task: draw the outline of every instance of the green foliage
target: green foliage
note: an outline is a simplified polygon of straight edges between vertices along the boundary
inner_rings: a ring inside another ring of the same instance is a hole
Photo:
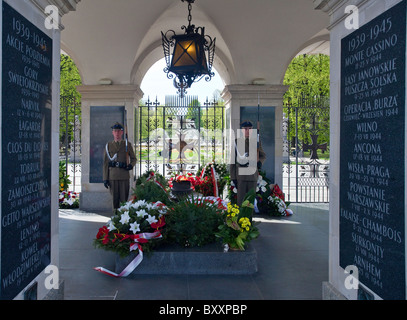
[[[69,175],[67,175],[66,166],[66,162],[64,161],[60,161],[59,164],[59,188],[60,192],[69,190],[68,189],[68,187],[71,182],[69,179]]]
[[[247,243],[255,239],[260,235],[255,223],[252,220],[253,210],[254,208],[255,192],[253,188],[246,196],[240,208],[235,204],[228,203],[227,210],[223,212],[224,223],[219,226],[216,236],[221,239],[223,243],[236,250],[244,250]]]
[[[222,224],[222,210],[217,203],[213,203],[192,197],[181,202],[175,204],[172,209],[168,211],[166,219],[167,226],[166,230],[167,234],[167,241],[186,247],[200,247],[216,241],[216,237],[215,234],[218,228],[218,226]]]
[[[291,108],[286,107],[284,111],[287,117],[293,120],[290,124],[289,131],[289,137],[295,137],[295,110],[298,106],[305,104],[314,107],[312,108],[302,108],[298,109],[298,136],[301,143],[311,143],[311,138],[308,129],[312,129],[313,124],[316,120],[319,138],[317,143],[329,142],[329,108],[314,108],[317,105],[329,106],[330,84],[330,57],[325,55],[320,54],[318,55],[302,55],[294,58],[287,70],[284,80],[284,85],[288,85],[289,89],[284,96],[284,105],[290,104]]]
[[[154,202],[159,201],[167,205],[173,202],[169,198],[167,190],[168,190],[168,183],[165,178],[155,172],[155,178],[148,180],[148,174],[146,177],[146,174],[142,176],[137,179],[135,188],[132,188],[132,196],[137,200],[144,200],[150,202]]]
[[[74,140],[74,133],[73,129],[76,115],[81,122],[81,110],[80,106],[81,96],[76,87],[82,84],[81,78],[78,69],[73,61],[69,56],[61,54],[61,61],[60,70],[61,74],[60,91],[61,98],[60,107],[60,141],[61,145],[66,146]]]
[[[318,55],[301,55],[293,59],[287,70],[284,80],[284,85],[289,85],[290,87],[285,96],[286,101],[289,99],[294,100],[302,95],[309,96],[329,96],[330,90],[330,57],[325,55],[320,54]]]
[[[78,69],[72,59],[68,55],[61,54],[61,63],[60,67],[61,77],[61,96],[76,97],[79,101],[80,95],[76,88],[78,86],[82,84],[81,78]]]

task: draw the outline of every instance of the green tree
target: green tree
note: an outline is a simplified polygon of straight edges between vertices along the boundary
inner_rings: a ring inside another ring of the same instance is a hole
[[[80,76],[79,71],[73,60],[67,55],[61,54],[61,62],[60,66],[61,78],[61,83],[60,87],[61,97],[75,97],[79,102],[81,97],[79,93],[76,88],[76,86],[82,85],[82,81]]]
[[[284,84],[290,86],[284,97],[285,109],[286,116],[289,116],[291,120],[289,130],[289,137],[295,137],[295,108],[306,105],[307,108],[298,108],[298,137],[301,143],[311,143],[310,133],[307,129],[317,128],[317,132],[319,136],[318,143],[329,141],[329,108],[316,108],[317,105],[329,106],[330,82],[330,57],[322,54],[316,55],[300,55],[293,59],[287,70],[284,80]],[[287,105],[291,106],[289,109]]]
[[[291,86],[285,95],[286,102],[290,99],[294,101],[295,100],[303,95],[308,96],[329,96],[330,88],[330,57],[322,54],[316,55],[300,55],[293,59],[288,68],[284,80],[284,84]]]
[[[68,55],[61,54],[61,58],[60,71],[61,75],[60,80],[60,94],[61,98],[60,103],[60,142],[64,149],[73,139],[73,129],[75,120],[75,116],[79,116],[79,120],[81,123],[81,110],[80,106],[81,96],[76,87],[82,84],[82,81],[77,67],[72,59]]]

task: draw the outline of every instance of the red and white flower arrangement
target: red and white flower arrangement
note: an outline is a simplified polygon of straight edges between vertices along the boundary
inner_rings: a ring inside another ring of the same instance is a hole
[[[62,209],[66,209],[79,208],[79,193],[78,193],[71,191],[63,191],[59,193],[59,207]]]
[[[126,203],[119,208],[116,213],[106,225],[99,229],[99,231],[94,242],[96,247],[117,252],[120,256],[124,257],[129,255],[131,251],[139,250],[146,252],[151,251],[156,242],[150,240],[161,238],[161,234],[162,230],[165,225],[165,215],[167,211],[167,207],[161,202],[150,203],[143,200],[138,201],[131,201]]]

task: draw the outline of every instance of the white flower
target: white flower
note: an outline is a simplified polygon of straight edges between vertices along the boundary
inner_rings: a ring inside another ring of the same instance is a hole
[[[108,230],[111,231],[115,230],[116,228],[114,225],[112,220],[110,220],[107,226]]]
[[[163,207],[165,206],[161,207],[158,211],[160,214],[160,216],[167,213],[167,207]]]
[[[129,210],[130,206],[131,206],[131,202],[127,202],[127,203],[123,205],[118,209],[121,210]]]
[[[130,231],[134,232],[132,233],[135,234],[140,231],[140,226],[137,222],[133,222],[135,223],[130,224]]]
[[[280,199],[279,203],[278,204],[278,210],[280,213],[284,213],[286,209],[286,205],[284,201]]]
[[[266,188],[263,186],[262,185],[261,190],[262,192],[266,192]]]
[[[237,188],[235,188],[234,187],[233,192],[237,194],[238,190],[237,192]]]
[[[154,209],[154,205],[150,203],[147,203],[146,208],[148,210]]]
[[[159,210],[157,211],[161,214],[165,214],[167,212],[167,208],[162,202],[158,201],[152,205],[152,209]]]
[[[153,209],[157,209],[162,205],[164,204],[160,201],[158,201],[153,204]]]
[[[120,221],[120,223],[124,224],[128,224],[130,220],[129,211],[125,211],[122,215]]]
[[[140,200],[136,202],[139,208],[140,207],[148,205],[146,204],[148,203],[144,200]]]
[[[146,219],[149,223],[150,224],[158,222],[158,220],[153,216],[148,215],[148,218]]]
[[[148,215],[146,211],[143,209],[141,210],[140,210],[136,212],[137,216],[141,218],[147,215]]]

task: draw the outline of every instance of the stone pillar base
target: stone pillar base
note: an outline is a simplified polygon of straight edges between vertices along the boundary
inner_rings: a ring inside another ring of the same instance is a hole
[[[323,282],[322,287],[322,296],[323,300],[347,300],[346,297],[341,294],[331,283],[327,282]]]
[[[45,296],[43,300],[64,300],[64,280],[60,280],[58,289],[54,289],[50,290],[48,294]]]
[[[108,192],[86,191],[82,191],[81,194],[80,205],[80,209],[84,211],[91,212],[100,213],[113,214],[112,199],[112,195]]]

